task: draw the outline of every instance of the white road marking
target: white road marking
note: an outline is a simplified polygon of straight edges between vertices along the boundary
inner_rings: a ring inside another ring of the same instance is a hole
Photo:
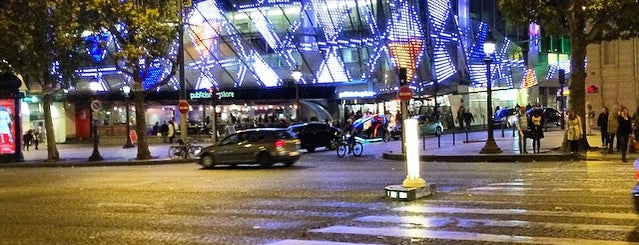
[[[533,244],[574,245],[572,244],[587,245],[639,245],[639,243],[635,243],[624,241],[594,240],[584,239],[563,238],[541,237],[520,236],[487,234],[483,233],[450,231],[410,228],[386,227],[378,227],[374,228],[347,226],[332,226],[329,227],[311,230],[311,232],[345,234],[352,234],[378,236],[404,237],[413,238],[438,239],[464,241],[480,241],[491,242]]]
[[[266,244],[267,245],[376,245],[374,244],[354,243],[342,242],[322,241],[301,240],[284,240],[280,241]]]
[[[582,212],[560,211],[529,210],[527,209],[493,209],[471,208],[459,208],[437,207],[407,206],[391,209],[397,211],[420,213],[446,213],[450,214],[454,213],[459,214],[461,213],[466,214],[477,214],[500,215],[517,215],[540,216],[569,217],[598,218],[619,219],[639,220],[636,213],[596,213]]]

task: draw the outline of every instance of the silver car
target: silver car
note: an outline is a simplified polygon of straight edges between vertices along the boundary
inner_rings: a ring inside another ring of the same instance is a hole
[[[300,142],[295,133],[285,128],[258,128],[239,131],[226,137],[218,143],[204,148],[198,155],[199,161],[197,162],[205,168],[211,168],[220,164],[228,164],[232,166],[239,164],[258,164],[262,166],[270,166],[275,163],[282,163],[286,166],[292,166],[300,157],[300,153],[298,150]]]

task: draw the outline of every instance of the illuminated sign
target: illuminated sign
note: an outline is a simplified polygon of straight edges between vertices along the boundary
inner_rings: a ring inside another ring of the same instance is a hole
[[[234,92],[224,91],[220,91],[215,94],[218,96],[218,99],[229,98],[234,98],[235,96]]]
[[[376,93],[371,91],[345,91],[339,93],[338,96],[340,99],[343,98],[360,98],[371,97],[375,96]]]
[[[198,91],[190,93],[189,97],[191,100],[198,99],[208,99],[212,97],[210,93],[209,92],[201,91]]]
[[[0,99],[0,154],[14,154],[16,151],[16,141],[20,139],[14,139],[15,133],[15,126],[13,114],[15,113],[14,99]]]
[[[189,97],[191,100],[204,99],[210,99],[212,98],[212,94],[207,91],[198,91],[190,93]],[[226,91],[219,91],[215,93],[217,97],[217,99],[229,98],[233,98],[235,97],[235,93],[234,92]]]

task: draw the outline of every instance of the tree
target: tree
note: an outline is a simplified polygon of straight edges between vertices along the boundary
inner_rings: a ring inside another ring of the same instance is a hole
[[[177,25],[179,21],[178,0],[131,0],[127,1],[115,0],[89,0],[88,16],[92,16],[92,31],[97,32],[107,31],[119,45],[118,49],[110,54],[115,61],[117,69],[133,79],[131,86],[135,105],[136,129],[139,134],[137,159],[142,160],[151,159],[146,133],[147,129],[144,101],[146,93],[168,83],[175,73],[177,69],[176,61],[167,55],[177,36]],[[143,80],[147,75],[151,66],[159,65],[170,68],[170,72],[157,83],[144,87]]]
[[[0,44],[0,59],[7,64],[3,68],[23,76],[26,81],[38,83],[42,87],[43,105],[47,143],[48,161],[59,161],[60,157],[55,141],[55,135],[51,113],[51,107],[54,95],[62,89],[67,88],[73,83],[73,76],[76,68],[89,60],[84,44],[79,36],[82,30],[81,12],[84,2],[71,0],[26,1],[17,0],[4,0],[0,5]]]
[[[534,23],[539,24],[547,35],[565,35],[569,37],[571,44],[571,56],[570,65],[571,69],[569,89],[570,93],[569,97],[571,102],[568,109],[573,112],[577,112],[581,118],[585,118],[585,81],[586,77],[585,68],[586,51],[587,45],[599,43],[605,41],[635,37],[639,36],[639,21],[635,16],[639,11],[639,3],[635,0],[618,0],[614,1],[602,0],[575,0],[557,1],[535,0],[524,1],[518,0],[498,0],[498,5],[506,20],[515,24],[525,24]],[[583,142],[584,148],[590,148],[585,136]],[[582,125],[585,133],[585,120],[582,120]]]

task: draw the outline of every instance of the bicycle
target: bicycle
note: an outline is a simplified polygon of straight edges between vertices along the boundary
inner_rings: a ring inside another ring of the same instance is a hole
[[[170,159],[176,160],[177,159],[194,159],[197,154],[203,149],[203,146],[197,145],[192,144],[197,142],[191,140],[189,137],[186,142],[185,142],[180,139],[177,140],[178,145],[174,145],[170,146],[168,152]]]
[[[338,158],[342,158],[348,153],[346,152],[351,153],[355,156],[361,156],[363,152],[363,144],[360,142],[354,139],[350,142],[349,141],[349,135],[345,135],[343,139],[339,142],[337,149],[336,147],[337,153]]]

